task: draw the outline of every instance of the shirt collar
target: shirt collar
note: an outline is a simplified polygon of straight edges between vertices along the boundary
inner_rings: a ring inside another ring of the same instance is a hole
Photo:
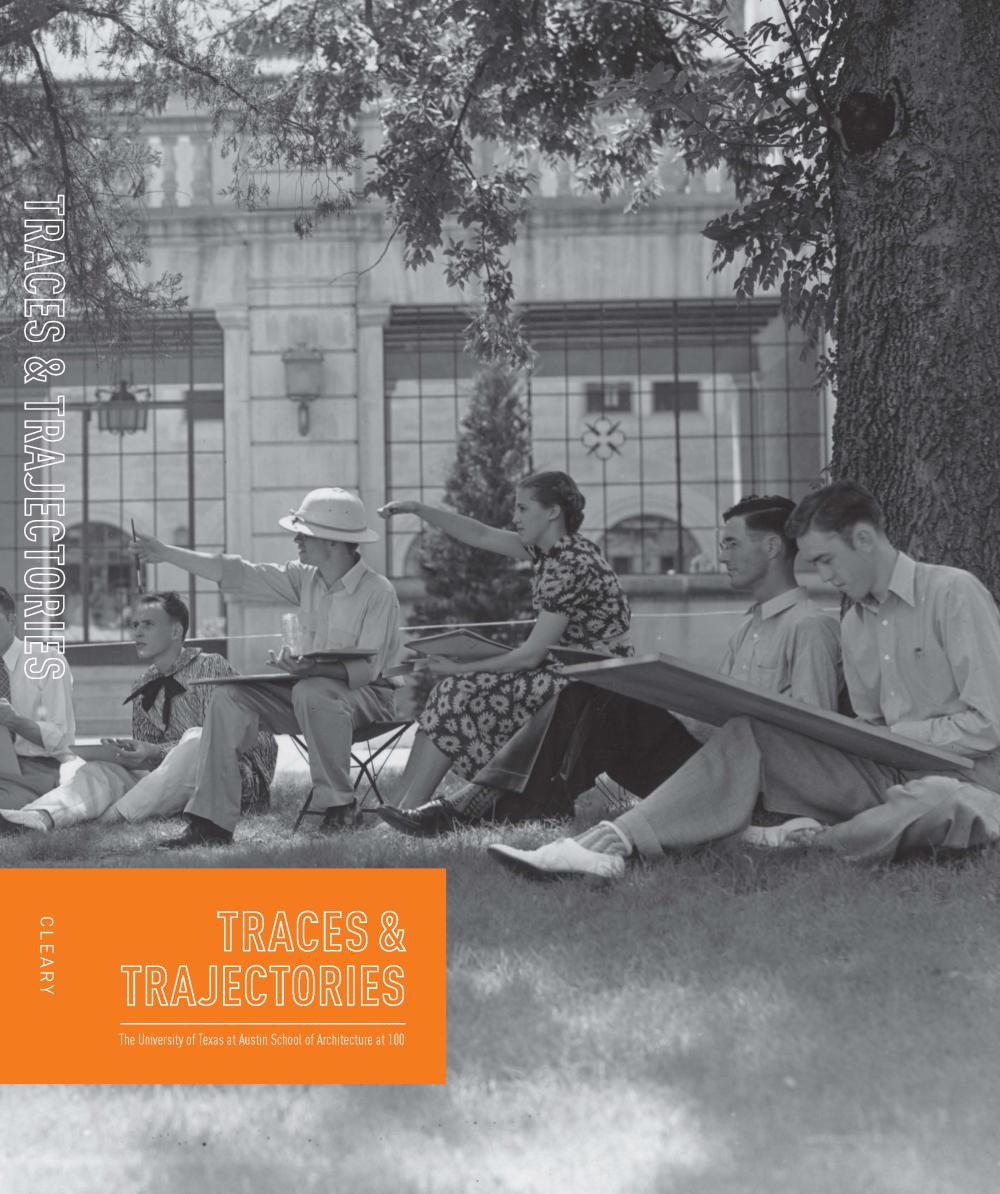
[[[758,612],[762,621],[767,620],[783,612],[794,605],[809,598],[804,587],[798,586],[778,594],[761,604],[751,605],[746,612],[751,616]]]
[[[899,550],[887,588],[887,600],[890,593],[895,595],[912,607],[916,606],[915,586],[916,568],[916,562]],[[872,611],[877,612],[881,604],[870,597],[865,600],[854,604]]]
[[[353,594],[361,582],[365,575],[370,570],[363,559],[359,559],[358,562],[341,577],[339,582],[347,592]]]
[[[915,588],[916,564],[914,560],[900,551],[897,556],[896,561],[887,591],[894,593],[911,606],[916,606]]]
[[[201,654],[201,648],[191,647],[184,647],[171,667],[163,671],[155,665],[148,667],[142,674],[138,683],[137,687],[157,677],[173,675],[186,667]]]

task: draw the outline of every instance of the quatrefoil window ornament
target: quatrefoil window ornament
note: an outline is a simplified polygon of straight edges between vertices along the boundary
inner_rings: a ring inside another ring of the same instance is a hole
[[[585,423],[586,429],[581,436],[581,441],[587,450],[588,455],[593,455],[604,462],[614,455],[619,454],[626,440],[626,434],[621,430],[620,421],[612,421],[605,416],[601,416],[592,423]]]

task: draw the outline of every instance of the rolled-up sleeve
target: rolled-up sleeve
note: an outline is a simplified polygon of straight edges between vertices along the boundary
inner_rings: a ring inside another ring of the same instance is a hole
[[[222,576],[218,583],[223,592],[266,601],[282,600],[297,605],[301,595],[303,566],[294,560],[283,564],[253,563],[235,555],[222,554],[218,557],[222,565]]]

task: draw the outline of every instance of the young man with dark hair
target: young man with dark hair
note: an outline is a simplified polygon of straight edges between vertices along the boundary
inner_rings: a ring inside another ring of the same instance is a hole
[[[0,732],[3,736],[7,767],[0,761],[0,808],[17,808],[58,784],[60,763],[69,758],[75,731],[70,670],[64,660],[57,661],[52,657],[32,657],[16,634],[16,603],[7,589],[0,587]],[[48,664],[61,663],[59,674]],[[34,667],[32,663],[44,663],[43,667]]]
[[[320,831],[328,834],[354,825],[355,797],[350,775],[350,750],[354,731],[370,723],[394,718],[395,681],[383,674],[400,662],[399,603],[392,584],[361,560],[359,545],[379,539],[369,527],[361,499],[341,488],[327,487],[308,492],[298,509],[279,519],[279,525],[292,533],[299,557],[284,564],[253,563],[234,555],[215,555],[164,544],[151,536],[140,535],[131,550],[144,562],[166,562],[218,583],[222,590],[253,598],[284,602],[298,608],[310,652],[335,652],[338,648],[367,649],[369,654],[336,661],[319,661],[283,652],[271,662],[295,677],[295,684],[261,682],[219,688],[209,710],[200,747],[196,786],[185,808],[189,823],[183,835],[160,844],[166,849],[229,845],[240,814],[239,785],[232,764],[233,755],[264,726],[276,733],[303,733],[307,741],[313,786],[312,809],[323,812]]]
[[[506,865],[532,877],[582,873],[612,878],[624,873],[625,859],[635,852],[646,858],[730,836],[746,828],[759,792],[768,811],[814,819],[812,841],[853,858],[899,858],[920,850],[967,848],[1000,838],[1000,619],[992,596],[976,578],[963,570],[915,561],[896,549],[885,535],[883,513],[871,493],[845,479],[809,495],[795,508],[786,529],[797,538],[800,556],[847,599],[841,630],[845,676],[853,708],[859,719],[910,740],[945,749],[968,758],[973,765],[967,778],[899,770],[837,749],[753,718],[735,717],[713,734],[703,748],[651,795],[613,822],[604,822],[574,840],[554,842],[533,852],[490,846],[490,854]]]
[[[530,816],[572,814],[574,798],[591,786],[602,771],[633,793],[644,797],[695,753],[713,729],[641,702],[580,684],[572,684],[561,694],[539,741],[531,742],[532,726],[525,727],[477,777],[477,782],[450,796],[413,810],[382,809],[381,817],[403,832],[428,835],[471,822],[478,804],[496,817],[520,820]],[[822,708],[836,709],[840,684],[839,641],[836,621],[817,606],[794,578],[796,543],[784,534],[784,525],[796,503],[780,495],[751,495],[724,512],[719,556],[735,591],[750,593],[754,601],[731,640],[719,668],[720,673]]]
[[[236,673],[223,656],[184,645],[189,623],[189,610],[176,592],[150,593],[140,598],[131,625],[138,658],[149,665],[124,701],[132,704],[132,738],[114,741],[115,761],[85,762],[64,783],[15,812],[0,813],[0,834],[51,830],[98,818],[105,822],[138,821],[151,817],[176,815],[183,809],[193,790],[199,740],[214,687],[190,684],[192,680],[230,676]],[[238,761],[243,807],[258,810],[266,807],[278,753],[273,735],[262,732]]]

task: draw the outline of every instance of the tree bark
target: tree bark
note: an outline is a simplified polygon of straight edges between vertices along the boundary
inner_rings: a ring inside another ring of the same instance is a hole
[[[875,149],[835,148],[833,193],[839,296],[836,319],[838,404],[834,428],[834,475],[852,477],[867,486],[883,501],[893,541],[916,557],[972,570],[1000,597],[1000,67],[1000,16],[996,0],[844,0],[843,63],[834,105],[859,92],[892,97],[897,113],[895,131]]]

